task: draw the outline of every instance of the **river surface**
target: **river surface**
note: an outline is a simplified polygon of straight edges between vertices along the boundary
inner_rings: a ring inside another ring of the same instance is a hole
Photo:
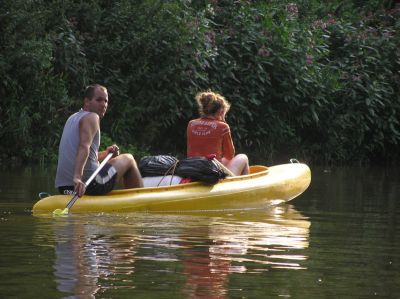
[[[32,216],[31,209],[38,198],[38,193],[44,191],[54,194],[53,181],[55,167],[8,167],[2,166],[0,179],[0,298],[273,298],[400,298],[400,170],[384,168],[327,168],[312,167],[312,183],[305,193],[288,203],[262,210],[188,213],[70,214],[66,217]]]

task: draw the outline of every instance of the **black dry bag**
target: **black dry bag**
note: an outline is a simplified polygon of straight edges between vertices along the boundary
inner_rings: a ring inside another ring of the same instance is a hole
[[[195,181],[199,181],[204,182],[210,184],[214,184],[227,176],[218,164],[213,161],[203,157],[192,157],[180,160],[177,167],[175,172],[178,176],[185,177],[190,177]]]
[[[166,155],[159,155],[155,156],[146,156],[141,159],[139,163],[139,169],[141,173],[142,177],[155,176],[162,176],[170,174],[173,174],[174,169],[176,164],[178,160],[175,157]]]

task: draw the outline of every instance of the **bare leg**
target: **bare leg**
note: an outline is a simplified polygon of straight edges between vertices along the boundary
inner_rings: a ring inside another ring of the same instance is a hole
[[[136,162],[131,154],[122,154],[110,160],[109,163],[112,164],[117,171],[117,182],[123,180],[124,186],[126,189],[130,188],[134,188],[143,187],[143,181],[140,173],[137,166]]]
[[[237,154],[232,160],[222,159],[222,163],[236,175],[244,175],[249,174],[249,163],[247,155],[243,154]]]

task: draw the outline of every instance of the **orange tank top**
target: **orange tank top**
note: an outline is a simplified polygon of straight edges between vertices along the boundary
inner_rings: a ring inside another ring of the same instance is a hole
[[[219,161],[223,157],[230,160],[234,157],[235,151],[231,136],[230,128],[228,124],[222,121],[206,117],[208,118],[202,118],[191,120],[188,125],[187,130],[187,157],[202,156],[206,156],[214,153]]]

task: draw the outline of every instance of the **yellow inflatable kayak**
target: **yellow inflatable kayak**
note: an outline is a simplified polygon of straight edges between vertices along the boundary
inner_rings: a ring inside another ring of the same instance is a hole
[[[300,163],[289,163],[270,167],[260,166],[251,166],[249,175],[229,177],[213,185],[208,185],[198,182],[168,186],[115,190],[103,196],[84,196],[78,199],[71,209],[71,213],[153,211],[157,212],[172,211],[224,210],[252,209],[260,208],[288,201],[298,196],[307,189],[311,181],[311,171],[307,165]],[[71,195],[56,195],[44,198],[38,201],[33,207],[33,214],[51,213],[57,209],[64,209],[71,199]]]

